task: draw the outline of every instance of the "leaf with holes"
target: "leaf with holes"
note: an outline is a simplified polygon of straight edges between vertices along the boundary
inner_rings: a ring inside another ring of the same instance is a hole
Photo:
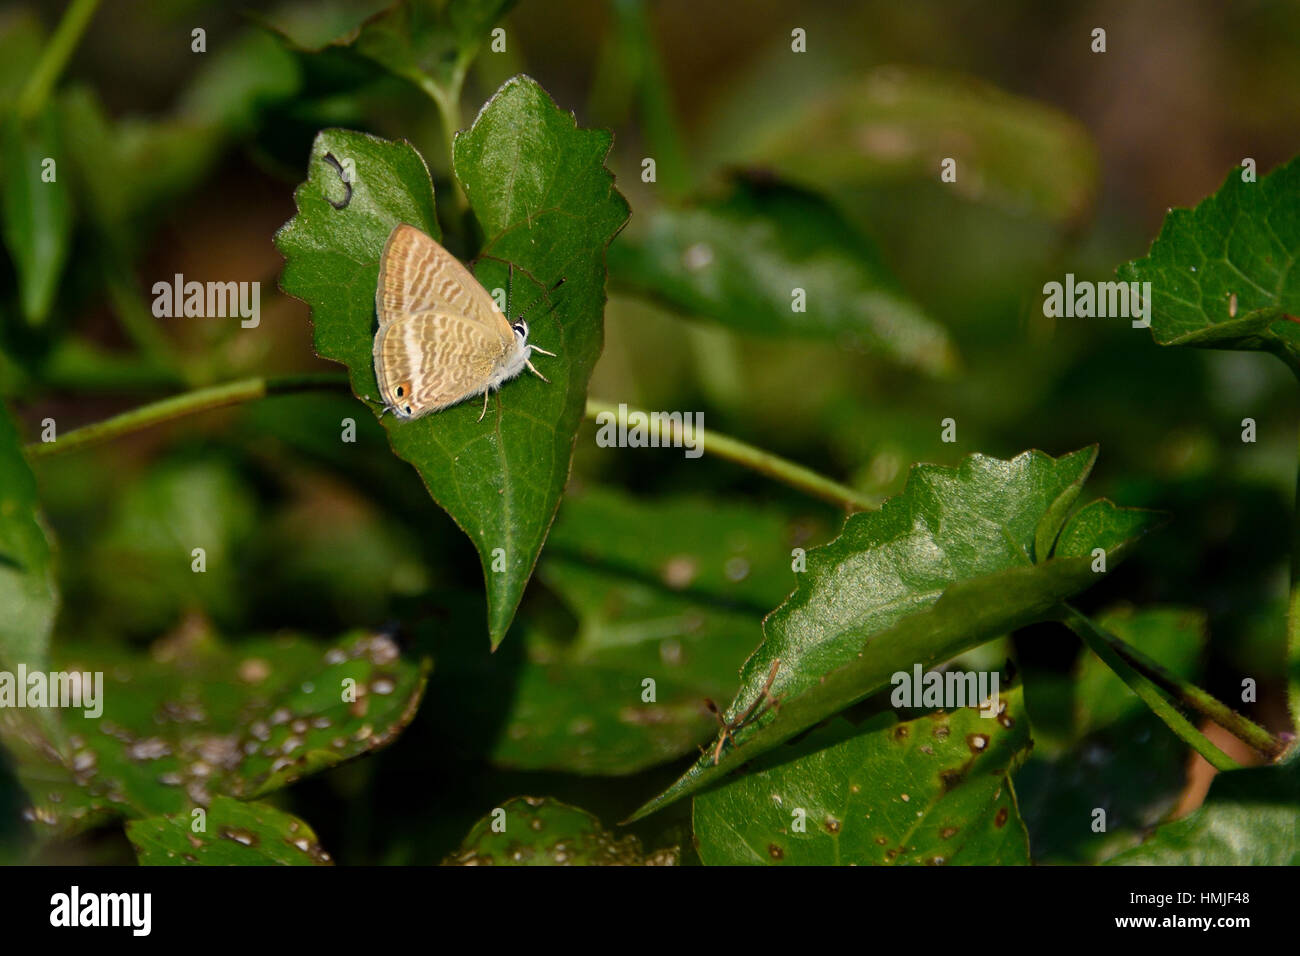
[[[674,847],[646,853],[635,835],[618,836],[605,829],[596,816],[550,798],[517,797],[511,799],[474,825],[458,850],[443,862],[448,865],[507,865],[530,866],[583,865],[676,865],[679,860],[679,850]]]
[[[840,719],[796,742],[773,749],[753,763],[745,775],[695,797],[692,817],[701,859],[707,865],[787,864],[792,865],[941,864],[995,865],[1028,864],[1028,840],[1010,777],[1032,746],[1020,689],[1002,695],[1000,712],[986,717],[975,707],[895,723],[888,713],[858,729]]]
[[[612,142],[609,133],[579,129],[534,81],[522,76],[508,81],[481,111],[472,128],[456,137],[454,168],[486,237],[476,274],[487,289],[511,287],[512,314],[532,313],[532,342],[557,354],[542,367],[550,384],[528,375],[505,384],[480,422],[481,403],[472,401],[411,421],[383,418],[394,452],[416,467],[433,497],[467,533],[478,549],[488,592],[489,633],[494,646],[503,638],[540,552],[567,481],[576,433],[584,412],[588,378],[602,347],[606,246],[627,219],[628,209],[603,163]],[[311,305],[318,353],[348,366],[354,392],[373,399],[378,393],[373,366],[374,298],[380,255],[391,228],[406,221],[438,238],[431,183],[421,158],[408,144],[388,142],[350,131],[328,130],[316,137],[307,181],[294,193],[299,212],[276,236],[286,261],[281,287]],[[355,180],[346,184],[327,154]],[[549,290],[563,277],[564,285],[551,296]]]
[[[884,262],[879,250],[822,197],[780,184],[735,180],[726,193],[688,206],[666,207],[653,211],[641,230],[632,229],[610,248],[611,279],[691,315],[707,318],[744,334],[800,336],[830,340],[842,346],[880,355],[893,362],[937,376],[949,375],[957,364],[956,350],[944,327],[933,320],[905,293]],[[794,288],[804,291],[803,309],[796,312],[792,306]]]
[[[112,816],[132,818],[185,813],[221,794],[242,799],[257,798],[302,778],[391,743],[412,719],[424,689],[429,663],[404,659],[392,639],[383,634],[355,633],[328,647],[300,638],[283,636],[226,647],[203,632],[183,631],[156,644],[148,656],[98,646],[62,649],[55,664],[62,672],[103,675],[102,689],[97,695],[103,713],[93,717],[94,707],[62,709],[66,745],[31,737],[20,739],[18,774],[32,799],[31,815],[44,835],[68,834]]]
[[[1192,209],[1171,209],[1147,256],[1122,265],[1116,272],[1123,282],[1151,282],[1150,323],[1157,344],[1270,351],[1300,370],[1300,171],[1300,158],[1296,158],[1254,182],[1242,182],[1242,170],[1234,170],[1219,190]]]
[[[793,595],[764,621],[764,640],[742,670],[740,690],[724,716],[734,725],[753,707],[760,716],[726,737],[720,754],[711,750],[666,791],[637,811],[637,818],[712,783],[739,765],[889,684],[893,673],[936,665],[1008,631],[1055,615],[1060,603],[1099,580],[1094,549],[1103,551],[1109,571],[1159,516],[1097,500],[1066,517],[1096,459],[1095,447],[1054,458],[1035,450],[1006,461],[974,454],[955,468],[915,465],[901,494],[885,503],[880,511],[851,515],[837,540],[807,553],[807,566]],[[763,707],[761,702],[769,688],[780,707]]]
[[[218,794],[206,810],[203,829],[194,830],[195,816],[188,812],[129,821],[125,829],[141,865],[329,865],[331,861],[313,830],[299,818],[263,803],[248,803]]]

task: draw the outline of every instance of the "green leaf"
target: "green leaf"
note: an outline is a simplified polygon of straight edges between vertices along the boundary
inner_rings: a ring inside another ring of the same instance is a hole
[[[194,819],[189,812],[127,821],[126,832],[142,865],[329,865],[331,861],[312,829],[299,818],[263,803],[249,803],[218,795],[207,809],[204,828],[200,833],[193,830]]]
[[[1123,282],[1151,282],[1151,333],[1158,344],[1274,352],[1296,369],[1300,369],[1300,275],[1295,267],[1300,256],[1300,158],[1296,158],[1255,182],[1242,182],[1242,170],[1231,171],[1221,189],[1192,209],[1171,209],[1147,256],[1122,265],[1116,272]]]
[[[1055,459],[1035,450],[1006,461],[973,454],[955,468],[915,465],[903,491],[876,512],[851,515],[838,539],[807,554],[807,567],[794,594],[764,621],[765,638],[742,672],[741,688],[725,715],[731,721],[757,701],[773,667],[777,667],[772,692],[781,704],[738,733],[717,764],[710,751],[665,792],[637,811],[638,818],[710,783],[738,765],[889,684],[893,673],[936,665],[1009,630],[1052,617],[1061,601],[1091,585],[1101,575],[1093,571],[1090,544],[1106,549],[1112,569],[1137,536],[1156,521],[1154,513],[1093,502],[1067,521],[1053,555],[1034,558],[1035,541],[1056,537],[1042,529],[1043,517],[1069,488],[1082,482],[1096,458],[1094,447]]]
[[[873,243],[851,226],[832,205],[816,195],[784,185],[736,179],[724,195],[681,207],[664,207],[653,212],[640,230],[621,237],[610,249],[611,278],[640,293],[650,295],[685,314],[707,318],[745,334],[805,336],[832,340],[841,346],[879,354],[895,362],[936,376],[952,372],[957,356],[945,329],[928,316],[902,289]],[[795,288],[805,290],[805,311],[794,312],[792,295]]]
[[[406,0],[377,15],[361,25],[354,42],[356,51],[393,73],[423,86],[426,77],[445,90],[458,91],[466,70],[481,46],[488,41],[493,26],[518,0]]]
[[[29,735],[5,740],[16,752],[18,771],[32,801],[30,816],[47,834],[67,834],[114,815],[132,818],[187,813],[194,807],[207,807],[218,794],[252,800],[307,776],[387,745],[411,722],[423,691],[429,664],[404,659],[392,639],[382,634],[354,633],[330,647],[288,636],[250,641],[229,648],[191,627],[157,643],[147,656],[97,646],[63,649],[56,662],[59,670],[102,675],[102,715],[89,717],[83,707],[60,710],[68,746],[58,747]],[[355,687],[354,701],[345,699],[347,688]]]
[[[761,636],[761,617],[789,591],[790,532],[779,514],[749,506],[675,497],[646,503],[612,490],[589,487],[564,499],[537,576],[557,595],[573,618],[532,610],[521,615],[510,640],[521,639],[524,650],[507,656],[467,642],[455,631],[440,633],[430,712],[435,724],[450,729],[458,751],[476,756],[487,750],[494,764],[520,770],[552,770],[590,774],[628,774],[690,753],[710,738],[717,725],[702,703],[731,693],[740,666]],[[647,680],[654,681],[654,699],[646,700]]]
[[[494,646],[502,640],[538,557],[567,480],[575,437],[584,412],[587,383],[603,343],[604,249],[627,218],[627,208],[603,164],[611,143],[609,133],[581,130],[532,79],[516,77],[501,88],[455,145],[455,170],[486,237],[476,274],[487,288],[506,288],[513,262],[512,312],[533,311],[533,342],[559,355],[544,366],[549,385],[529,375],[505,385],[480,423],[481,404],[471,401],[415,421],[383,420],[395,453],[416,467],[433,497],[471,538],[480,554],[487,586],[489,632]],[[316,137],[308,180],[294,193],[300,213],[278,233],[277,244],[287,260],[281,287],[312,305],[318,353],[348,366],[356,395],[377,397],[372,355],[374,294],[382,246],[393,226],[406,221],[438,237],[431,184],[420,156],[409,146],[331,129]],[[336,210],[327,200],[342,201],[345,191],[336,170],[323,160],[325,154],[354,161],[357,181],[348,207]],[[532,309],[561,277],[566,283],[554,296],[555,310]],[[506,571],[492,572],[496,548]]]
[[[604,829],[597,817],[551,798],[513,797],[474,825],[458,850],[443,862],[448,865],[556,866],[561,865],[676,865],[680,859],[676,846],[646,854],[636,836],[630,834],[621,838]]]
[[[1037,101],[1015,96],[964,75],[893,66],[880,67],[869,74],[826,87],[791,78],[784,70],[805,68],[800,57],[790,58],[787,50],[782,62],[763,64],[764,75],[743,86],[745,101],[733,104],[728,121],[715,129],[713,160],[726,165],[755,165],[812,188],[830,190],[891,183],[905,178],[939,179],[943,159],[956,159],[956,181],[944,186],[964,197],[1069,223],[1080,221],[1092,206],[1097,184],[1097,153],[1085,128],[1077,120]],[[789,92],[816,89],[816,99]]]
[[[482,45],[489,41],[492,26],[512,8],[518,0],[400,0],[367,16],[359,15],[358,8],[313,10],[310,18],[293,9],[278,10],[261,20],[292,46],[302,51],[317,52],[330,48],[343,49],[369,59],[391,73],[425,87],[429,82],[446,91],[458,91],[468,67]]]
[[[50,637],[57,607],[57,594],[50,543],[39,511],[35,479],[24,457],[18,432],[6,409],[0,404],[0,670],[12,671],[21,663],[32,669],[45,669],[48,658]]]
[[[60,147],[57,116],[53,110],[47,110],[27,124],[12,115],[0,122],[0,166],[4,171],[0,192],[3,209],[3,239],[17,271],[21,306],[24,316],[31,325],[43,322],[51,306],[69,249],[72,229],[72,206],[66,181],[66,157]],[[54,160],[54,181],[44,181],[46,160]],[[65,176],[58,177],[62,166]]]
[[[1185,818],[1160,826],[1148,841],[1108,861],[1120,865],[1238,865],[1273,866],[1300,865],[1300,763],[1294,756],[1284,765],[1253,768],[1217,774],[1202,806]]]
[[[1010,776],[1032,747],[1020,689],[1002,695],[1003,710],[997,717],[984,717],[978,708],[965,708],[896,724],[888,713],[859,730],[840,718],[797,742],[776,748],[755,762],[745,775],[696,796],[692,815],[701,860],[708,865],[784,864],[789,865],[946,864],[988,865],[1029,863],[1027,834],[1017,807]],[[794,826],[800,816],[803,830]]]

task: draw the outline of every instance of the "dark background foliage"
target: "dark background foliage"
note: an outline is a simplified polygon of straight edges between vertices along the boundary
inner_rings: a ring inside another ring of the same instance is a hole
[[[466,75],[462,126],[509,75],[527,71],[582,126],[613,129],[612,169],[633,217],[611,250],[605,342],[590,394],[647,408],[703,410],[706,424],[839,478],[875,500],[898,493],[912,462],[955,464],[973,450],[1004,458],[1033,447],[1055,455],[1100,443],[1090,494],[1171,512],[1171,522],[1080,602],[1089,612],[1131,605],[1186,605],[1204,611],[1204,648],[1186,666],[1213,694],[1235,700],[1244,676],[1262,684],[1255,720],[1281,730],[1286,572],[1297,414],[1285,367],[1266,354],[1163,349],[1122,320],[1043,318],[1041,285],[1066,273],[1099,280],[1146,251],[1168,207],[1194,205],[1249,155],[1264,173],[1300,150],[1300,8],[1284,2],[900,3],[732,3],[523,0],[505,16],[507,52],[481,52]],[[789,593],[788,548],[825,543],[839,528],[839,512],[719,458],[596,447],[589,422],[579,431],[572,483],[594,496],[565,507],[510,635],[490,657],[479,555],[351,396],[311,393],[222,410],[37,464],[42,506],[57,542],[61,606],[53,643],[139,648],[188,627],[238,640],[286,628],[320,641],[394,621],[434,649],[436,665],[418,718],[388,749],[301,782],[278,796],[342,863],[434,863],[456,848],[475,821],[516,794],[551,794],[613,823],[673,780],[684,762],[597,760],[577,750],[539,755],[510,729],[587,718],[573,692],[638,666],[616,649],[619,628],[673,628],[700,614],[717,637],[680,696],[689,713],[658,757],[709,740],[708,717],[689,702],[731,694],[737,669],[760,638],[759,620]],[[48,415],[66,431],[176,389],[258,374],[337,370],[314,354],[307,306],[275,290],[282,263],[271,237],[295,212],[292,196],[319,128],[340,126],[412,142],[430,165],[449,247],[470,256],[479,237],[454,206],[444,122],[415,85],[337,50],[307,53],[359,21],[364,4],[163,2],[103,5],[64,72],[51,134],[68,152],[59,174],[76,184],[64,265],[44,316],[26,316],[14,263],[0,258],[0,387],[30,437]],[[1036,853],[1047,859],[1094,859],[1051,825],[1071,786],[1053,768],[1068,749],[1079,641],[1061,627],[1038,625],[982,650],[986,662],[1016,656],[1042,745],[1024,772],[1020,798]],[[923,348],[848,312],[817,334],[766,325],[760,267],[824,255],[826,296],[851,299],[877,283],[918,319]],[[830,153],[855,146],[836,125],[837,105],[860,103],[874,81],[902,91],[908,108],[881,121],[896,137],[980,148],[979,183],[954,189],[875,142],[845,168]],[[231,320],[152,320],[146,289],[173,275],[262,282],[262,328],[247,335]],[[653,578],[679,549],[723,561],[736,538],[771,531],[778,558],[747,552],[751,578],[727,606],[703,608]],[[1200,795],[1183,747],[1157,723],[1110,727],[1116,780],[1156,749],[1161,777],[1132,801],[1135,817]],[[65,5],[29,2],[0,15],[0,91],[16,91]],[[720,303],[671,270],[683,250],[655,246],[696,231],[725,255],[740,288]],[[33,840],[16,780],[0,775],[0,859],[25,859]],[[130,861],[131,847],[112,829],[42,849],[43,860]],[[686,805],[633,827],[648,847],[690,842]],[[199,578],[175,560],[176,542],[197,534],[218,544],[212,572]],[[680,527],[705,521],[707,541],[654,537],[687,496]],[[826,143],[823,166],[788,160],[793,140]],[[359,444],[342,446],[331,423],[356,416]],[[614,514],[627,530],[589,553]],[[791,28],[807,30],[808,54],[790,55]],[[1089,52],[1092,27],[1108,29],[1108,52]],[[940,420],[956,418],[959,442],[940,442]],[[207,54],[190,52],[193,27],[207,29]],[[657,158],[658,182],[641,182],[643,157]],[[1258,422],[1258,443],[1240,441],[1244,417]],[[651,581],[608,571],[641,562]],[[604,648],[595,660],[572,649],[591,640]]]

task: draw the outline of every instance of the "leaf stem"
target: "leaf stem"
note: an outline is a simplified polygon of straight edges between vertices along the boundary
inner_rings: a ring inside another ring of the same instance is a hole
[[[198,389],[174,395],[66,433],[53,442],[31,442],[26,449],[30,457],[43,457],[110,440],[193,414],[280,394],[326,389],[347,389],[347,376],[336,372],[272,377],[256,377]],[[689,437],[703,449],[851,511],[875,509],[876,502],[860,492],[829,479],[811,470],[728,436],[695,428],[690,436],[682,435],[681,426],[653,418],[641,411],[650,425],[658,421],[660,437],[679,440]],[[617,418],[621,410],[628,416],[641,410],[588,398],[585,415],[592,421],[607,413]]]
[[[17,109],[19,116],[25,120],[34,117],[43,107],[68,60],[98,8],[100,0],[74,0],[68,7],[19,95]]]
[[[841,507],[848,511],[875,510],[877,502],[859,491],[838,483],[807,468],[733,438],[696,427],[689,437],[702,449]],[[644,415],[649,428],[658,423],[658,436],[679,442],[688,436],[683,435],[683,426],[662,418],[652,418],[642,410],[588,398],[585,417],[601,424],[600,416],[611,415],[610,421],[617,421],[621,416]]]
[[[415,69],[406,74],[407,78],[425,92],[435,104],[440,118],[447,149],[448,174],[452,184],[458,213],[463,216],[469,209],[468,200],[455,173],[454,154],[454,142],[457,134],[463,127],[460,105],[460,97],[465,74],[463,69],[456,72],[449,87],[443,87],[426,74]]]
[[[1165,667],[1117,636],[1099,627],[1083,614],[1068,606],[1065,610],[1065,623],[1147,702],[1147,697],[1116,668],[1116,658],[1121,669],[1130,669],[1155,688],[1162,690],[1178,702],[1211,720],[1272,761],[1281,755],[1288,745],[1288,741],[1275,736],[1262,727],[1231,709],[1204,690],[1168,671]],[[1164,720],[1166,716],[1157,711]],[[1196,747],[1192,740],[1187,742]]]
[[[347,388],[347,376],[335,373],[324,373],[245,379],[178,394],[125,412],[105,420],[70,431],[53,442],[30,442],[26,450],[30,457],[42,457],[66,452],[113,439],[188,415],[275,395],[321,389]]]

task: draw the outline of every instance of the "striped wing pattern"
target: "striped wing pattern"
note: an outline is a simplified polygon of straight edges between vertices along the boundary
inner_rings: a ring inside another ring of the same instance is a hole
[[[376,296],[376,308],[381,326],[403,314],[440,311],[463,316],[482,325],[501,339],[503,349],[510,344],[513,334],[506,317],[497,311],[490,295],[464,266],[432,238],[414,226],[400,223],[390,234],[381,257],[380,276]]]
[[[498,311],[490,295],[470,272],[436,241],[413,225],[400,224],[391,231],[381,258],[375,305],[379,322],[373,352],[380,393],[385,403],[414,417],[442,409],[484,391],[502,358],[515,346],[516,338],[507,318]]]
[[[412,408],[410,418],[436,411],[483,392],[505,353],[498,340],[477,323],[448,311],[403,313],[381,327],[376,337],[375,362],[382,398],[390,405]],[[395,394],[398,385],[405,387],[401,397]]]

